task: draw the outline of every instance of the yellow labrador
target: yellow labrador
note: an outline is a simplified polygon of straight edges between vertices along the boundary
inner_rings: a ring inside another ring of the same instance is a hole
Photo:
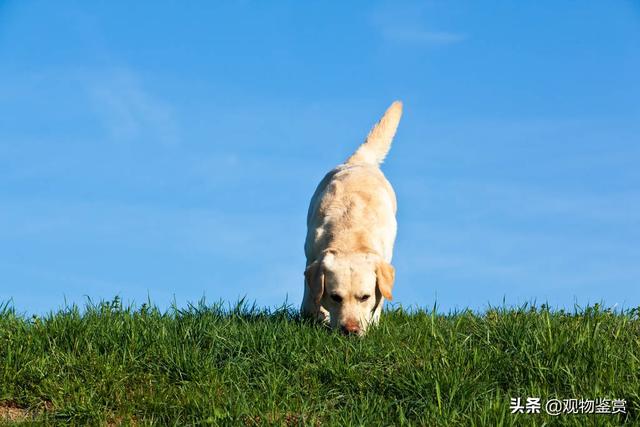
[[[303,316],[315,318],[330,323],[332,328],[338,328],[345,334],[363,335],[369,326],[378,322],[385,298],[391,300],[395,274],[394,267],[390,264],[397,230],[395,193],[379,167],[389,150],[402,114],[402,103],[396,100],[388,109],[382,118],[369,133],[366,140],[347,161],[329,172],[322,180],[316,189],[310,203],[307,219],[305,286],[301,312]]]

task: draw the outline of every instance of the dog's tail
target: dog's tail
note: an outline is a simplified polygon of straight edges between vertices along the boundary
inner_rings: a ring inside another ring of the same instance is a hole
[[[402,113],[402,103],[399,101],[394,101],[377,124],[372,129],[369,133],[365,141],[346,162],[346,164],[355,164],[362,163],[376,165],[382,163],[390,148],[392,140],[396,132]]]

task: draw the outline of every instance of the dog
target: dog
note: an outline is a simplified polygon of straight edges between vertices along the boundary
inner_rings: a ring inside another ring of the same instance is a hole
[[[319,320],[348,335],[364,335],[369,327],[378,323],[385,299],[391,300],[395,277],[395,270],[391,263],[397,228],[396,216],[397,204],[394,190],[379,167],[388,153],[402,114],[402,102],[393,102],[378,123],[372,128],[365,141],[347,160],[326,174],[317,187],[311,199],[307,217],[307,233],[304,247],[306,259],[304,294],[301,309],[301,316]]]

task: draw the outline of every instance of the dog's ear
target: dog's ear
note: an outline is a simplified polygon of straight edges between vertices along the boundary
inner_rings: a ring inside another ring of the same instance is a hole
[[[392,290],[394,283],[395,275],[395,271],[394,267],[390,264],[384,261],[380,261],[376,266],[377,287],[384,298],[388,300],[392,300]]]
[[[305,282],[311,292],[312,298],[318,306],[324,292],[324,273],[321,261],[316,260],[309,265],[305,270],[304,274],[305,278]]]

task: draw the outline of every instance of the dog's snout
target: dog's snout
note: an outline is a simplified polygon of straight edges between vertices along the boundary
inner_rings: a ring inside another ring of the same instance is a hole
[[[360,333],[360,328],[358,324],[354,322],[348,322],[340,326],[341,331],[346,335],[356,334]]]

